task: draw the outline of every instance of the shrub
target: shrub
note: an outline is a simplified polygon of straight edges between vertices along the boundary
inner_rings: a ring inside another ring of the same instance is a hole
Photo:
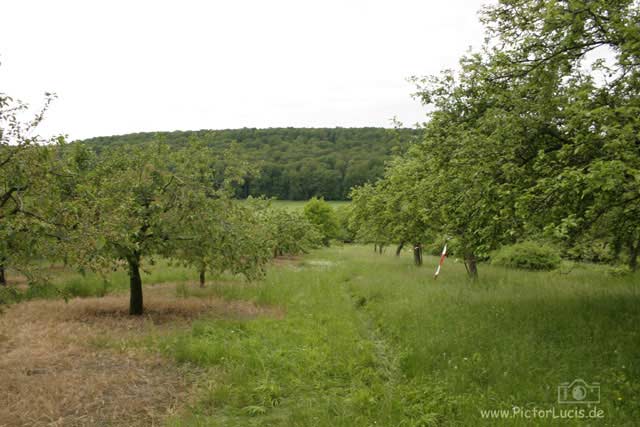
[[[351,243],[355,241],[357,233],[357,230],[351,226],[350,222],[350,218],[352,214],[350,205],[345,205],[337,208],[335,211],[339,228],[338,234],[337,238],[346,243]]]
[[[513,268],[532,270],[551,270],[559,267],[561,260],[559,253],[556,249],[547,245],[528,241],[530,242],[523,242],[501,248],[491,256],[492,264]]]
[[[73,278],[64,283],[59,289],[70,297],[79,297],[83,298],[90,297],[103,297],[109,292],[110,283],[105,280],[102,280],[91,278],[85,276],[78,278]]]
[[[606,240],[598,239],[591,235],[587,234],[581,238],[566,251],[566,257],[567,257],[573,260],[594,263],[612,263],[615,259],[615,254],[613,248]]]
[[[20,300],[21,294],[17,290],[17,289],[12,286],[0,286],[0,311],[1,313],[2,306],[21,301]]]
[[[338,219],[334,210],[323,198],[312,197],[304,206],[304,215],[310,223],[314,225],[321,235],[323,245],[329,246],[330,240],[339,236],[339,228]]]
[[[632,273],[632,271],[628,266],[624,265],[620,265],[616,266],[607,266],[604,271],[606,275],[613,277],[621,277]]]

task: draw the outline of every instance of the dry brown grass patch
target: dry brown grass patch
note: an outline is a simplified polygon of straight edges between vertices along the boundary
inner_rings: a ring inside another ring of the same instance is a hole
[[[272,260],[273,264],[277,266],[295,266],[301,263],[302,262],[302,258],[301,256],[293,255],[284,255],[276,257]]]
[[[265,309],[248,302],[226,302],[217,298],[180,298],[168,295],[167,286],[146,288],[145,301],[146,315],[134,317],[128,315],[128,295],[118,295],[101,298],[74,299],[66,303],[62,301],[31,301],[12,306],[0,315],[0,426],[64,426],[112,425],[127,426],[157,425],[164,417],[173,413],[186,403],[193,384],[175,363],[158,355],[126,346],[121,349],[96,346],[101,340],[134,342],[150,333],[161,334],[188,326],[194,318],[205,316],[244,318],[265,314],[280,317],[282,313],[274,309]]]

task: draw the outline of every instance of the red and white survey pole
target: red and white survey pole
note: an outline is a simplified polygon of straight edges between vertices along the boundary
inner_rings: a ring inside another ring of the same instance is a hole
[[[447,255],[447,245],[445,242],[444,248],[443,248],[439,262],[439,263],[434,274],[434,279],[438,279],[437,278],[440,272],[442,266]]]

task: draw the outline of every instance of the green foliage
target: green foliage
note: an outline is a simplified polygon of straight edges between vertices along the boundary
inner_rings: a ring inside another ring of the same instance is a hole
[[[357,230],[352,227],[351,222],[351,217],[353,214],[353,207],[350,205],[339,205],[335,210],[339,229],[338,234],[338,239],[345,243],[351,243],[355,242],[357,235]]]
[[[585,233],[573,241],[567,247],[563,256],[570,259],[577,261],[597,263],[614,263],[618,261],[620,257],[621,248],[616,249],[615,244],[612,244],[611,239],[604,237],[599,237],[591,233]]]
[[[19,302],[21,299],[20,293],[14,287],[6,286],[0,286],[0,315],[2,312],[3,305],[13,304],[11,303]]]
[[[551,246],[537,242],[527,241],[503,247],[491,255],[491,260],[492,264],[513,268],[529,270],[552,270],[560,266],[561,259],[558,250]]]
[[[56,235],[57,224],[53,218],[58,204],[59,189],[56,185],[65,171],[54,156],[55,152],[64,141],[62,137],[43,139],[37,135],[37,129],[55,95],[46,94],[44,106],[30,118],[25,119],[30,112],[27,105],[0,92],[0,269],[11,266],[27,269],[33,265],[33,261],[39,257],[56,255],[55,242],[51,237]],[[0,273],[0,281],[4,277]]]
[[[527,0],[515,2],[505,0],[484,9],[482,16],[489,36],[481,51],[461,57],[460,71],[446,71],[438,76],[414,79],[418,89],[417,96],[431,108],[430,119],[424,126],[424,139],[389,164],[383,179],[372,186],[363,186],[352,195],[363,236],[375,241],[403,241],[407,235],[419,242],[430,235],[457,238],[457,251],[474,274],[476,261],[506,243],[542,236],[562,241],[564,248],[574,248],[586,233],[617,249],[626,248],[630,268],[635,270],[640,249],[640,155],[637,136],[640,129],[640,71],[637,66],[640,55],[640,32],[637,28],[640,8],[633,0],[580,2]],[[602,46],[614,53],[591,63],[587,58],[599,55]]]
[[[376,179],[382,175],[384,164],[395,147],[402,147],[419,135],[419,131],[408,129],[389,130],[380,128],[290,128],[246,129],[232,130],[214,130],[141,133],[107,137],[92,138],[86,142],[98,152],[114,145],[136,145],[161,140],[175,148],[186,146],[194,139],[203,142],[211,148],[213,153],[221,153],[236,141],[238,156],[256,167],[258,173],[247,174],[243,182],[234,184],[235,197],[263,196],[286,200],[307,200],[312,197],[323,197],[328,200],[345,200],[351,188]],[[218,158],[214,167],[218,170],[225,170],[224,158]]]
[[[389,243],[393,239],[388,222],[381,214],[384,210],[386,203],[386,194],[377,191],[377,187],[372,184],[367,184],[353,189],[350,195],[352,199],[352,210],[349,219],[348,227],[355,231],[357,241],[382,245]]]
[[[266,228],[266,245],[269,246],[274,257],[286,255],[296,255],[308,252],[311,249],[321,246],[322,236],[318,230],[306,217],[303,213],[298,210],[274,207],[267,201],[250,199],[249,201],[257,211],[256,216]]]
[[[80,277],[65,281],[64,285],[60,286],[61,291],[70,297],[94,297],[92,296],[100,297],[104,296],[111,291],[111,283],[106,280],[97,278],[89,278],[85,276]]]
[[[271,251],[268,243],[270,231],[251,207],[233,200],[225,199],[203,199],[201,203],[201,214],[186,223],[184,233],[192,237],[179,241],[170,251],[166,251],[166,256],[175,260],[184,265],[193,267],[200,272],[206,271],[216,274],[227,272],[234,274],[242,274],[246,279],[253,280],[262,277],[265,265],[271,258]]]
[[[434,223],[435,218],[425,216],[425,210],[432,206],[425,203],[426,196],[422,187],[425,169],[417,160],[408,156],[396,158],[387,165],[384,178],[373,184],[368,184],[353,189],[351,195],[353,202],[352,214],[350,218],[350,226],[355,230],[360,241],[382,245],[392,242],[397,243],[405,243],[421,248],[423,243],[430,241],[433,237],[438,224]]]
[[[205,146],[193,140],[187,147],[177,150],[161,143],[115,146],[101,152],[99,157],[89,154],[86,160],[91,166],[79,171],[70,204],[73,213],[66,221],[73,225],[64,240],[67,262],[100,271],[127,265],[131,281],[131,313],[139,315],[142,311],[142,286],[139,272],[143,259],[158,256],[173,259],[184,265],[195,267],[198,271],[229,272],[243,275],[250,279],[260,277],[270,254],[266,238],[267,233],[248,207],[231,199],[232,183],[241,183],[245,173],[244,162],[234,159],[233,149],[225,153],[226,167],[221,173],[213,168],[214,158]]]
[[[619,277],[626,276],[633,272],[631,270],[628,266],[620,265],[622,266],[612,266],[608,268],[605,270],[605,274],[606,274],[613,277]]]
[[[305,205],[303,210],[305,218],[319,231],[323,245],[328,246],[331,240],[338,237],[340,232],[338,218],[333,208],[322,198],[319,199],[314,197],[313,196]]]

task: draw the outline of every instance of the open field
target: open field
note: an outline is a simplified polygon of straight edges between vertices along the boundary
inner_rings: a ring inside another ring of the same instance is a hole
[[[586,265],[562,272],[532,273],[481,265],[479,282],[468,282],[463,265],[449,258],[437,282],[431,276],[437,259],[427,257],[422,268],[413,267],[410,252],[396,258],[391,250],[381,256],[364,246],[346,246],[319,250],[305,257],[277,260],[263,283],[248,284],[226,276],[211,280],[205,290],[195,286],[195,273],[160,262],[151,268],[146,283],[161,283],[145,287],[147,314],[141,318],[127,317],[126,276],[117,273],[107,288],[100,280],[58,271],[58,286],[77,291],[88,298],[33,300],[9,306],[0,317],[0,400],[10,403],[0,409],[0,425],[147,425],[162,423],[173,426],[408,426],[495,425],[499,421],[483,419],[480,411],[518,408],[563,411],[578,408],[602,410],[601,419],[502,418],[499,425],[634,425],[640,417],[640,329],[640,276],[611,277],[598,267]],[[558,404],[558,385],[578,378],[600,385],[600,403],[595,405]]]
[[[274,206],[291,210],[302,210],[307,201],[302,201],[280,200],[276,200],[272,202]],[[339,208],[339,207],[348,205],[351,202],[347,201],[328,201],[326,202],[335,209]]]

